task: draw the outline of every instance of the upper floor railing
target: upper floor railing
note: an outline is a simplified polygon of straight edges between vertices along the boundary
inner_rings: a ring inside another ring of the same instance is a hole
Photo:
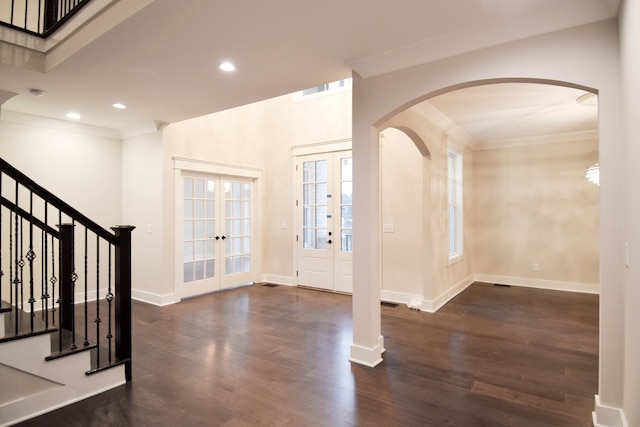
[[[2,0],[0,3],[0,24],[9,27],[29,33],[41,37],[46,38],[62,25],[91,0]]]
[[[58,337],[49,359],[84,350],[92,350],[92,367],[89,373],[124,363],[127,380],[131,380],[131,236],[132,226],[120,226],[108,231],[44,188],[0,158],[0,298],[2,311],[9,311],[11,329],[0,341],[4,341],[53,331]]]

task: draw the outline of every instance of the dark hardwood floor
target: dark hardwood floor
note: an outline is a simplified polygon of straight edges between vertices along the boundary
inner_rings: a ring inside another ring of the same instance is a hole
[[[133,381],[108,392],[20,424],[24,426],[479,426],[589,426],[597,385],[598,359],[598,296],[475,283],[434,315],[403,307],[382,307],[382,326],[386,350],[383,363],[373,369],[349,363],[348,358],[352,340],[350,296],[282,286],[268,288],[259,284],[197,298],[161,308],[134,301],[134,340]]]

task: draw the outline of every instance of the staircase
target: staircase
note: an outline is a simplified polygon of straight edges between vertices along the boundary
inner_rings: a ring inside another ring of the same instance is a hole
[[[134,227],[121,226],[106,230],[37,184],[5,161],[0,160],[0,426],[10,425],[105,391],[131,380],[131,232]]]

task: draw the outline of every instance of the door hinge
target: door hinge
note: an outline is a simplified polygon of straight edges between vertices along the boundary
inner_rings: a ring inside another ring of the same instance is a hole
[[[296,169],[294,170],[298,171],[298,165],[295,166]]]
[[[296,200],[296,208],[298,205],[298,200]]]
[[[299,238],[298,239],[298,235],[296,235],[296,242],[297,242]]]
[[[296,277],[300,276],[299,275],[299,273],[297,269],[296,271]]]

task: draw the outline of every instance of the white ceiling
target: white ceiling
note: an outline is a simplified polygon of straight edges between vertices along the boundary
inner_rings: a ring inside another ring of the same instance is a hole
[[[597,138],[598,126],[597,96],[578,89],[568,87],[529,83],[502,83],[466,88],[432,98],[414,107],[417,112],[429,115],[428,109],[434,108],[446,118],[450,125],[459,129],[446,129],[451,132],[462,130],[465,141],[460,141],[478,148],[489,148],[499,144],[503,146],[507,144],[514,145],[569,140]],[[589,96],[594,97],[588,105],[577,100]],[[447,124],[439,123],[446,128]]]
[[[281,0],[261,1],[239,0],[137,0],[136,5],[150,4],[128,17],[121,14],[108,31],[99,30],[99,20],[90,21],[57,45],[44,48],[47,72],[15,66],[0,54],[0,91],[18,93],[3,105],[3,110],[65,120],[65,114],[73,109],[82,115],[82,123],[123,131],[149,121],[174,122],[265,99],[350,76],[352,69],[366,77],[530,36],[612,18],[617,15],[619,0],[387,0]],[[448,114],[469,133],[481,132],[477,138],[508,138],[497,117],[490,114],[491,109],[499,109],[500,117],[509,111],[528,108],[528,117],[555,119],[561,110],[535,115],[540,94],[518,90],[520,103],[498,105],[496,95],[471,91],[478,101],[459,103],[460,93],[433,101],[435,106]],[[217,66],[224,60],[233,60],[239,69],[231,74],[222,73]],[[116,11],[130,0],[100,0],[110,4],[106,10]],[[46,96],[36,98],[28,94],[30,88],[45,90]],[[129,107],[121,112],[110,107],[113,102],[124,102]],[[481,100],[481,95],[492,99],[491,104]],[[573,97],[568,94],[552,94],[558,97]]]

